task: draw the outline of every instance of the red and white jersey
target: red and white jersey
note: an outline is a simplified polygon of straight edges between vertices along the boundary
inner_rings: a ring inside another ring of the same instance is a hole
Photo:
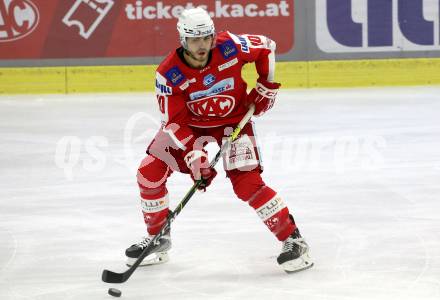
[[[247,63],[254,62],[259,76],[269,81],[273,81],[275,62],[275,42],[264,36],[244,34],[238,35],[227,32],[222,32],[217,35],[215,47],[211,51],[211,57],[205,68],[199,69],[189,67],[178,54],[179,49],[167,56],[159,66],[156,72],[156,94],[162,116],[162,130],[170,135],[175,144],[182,149],[186,148],[186,143],[191,139],[193,127],[208,128],[238,123],[249,109],[243,104],[247,94],[247,85],[241,76],[242,67]]]

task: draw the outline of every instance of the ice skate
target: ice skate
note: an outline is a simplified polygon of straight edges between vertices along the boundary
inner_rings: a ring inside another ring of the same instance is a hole
[[[171,243],[170,232],[168,231],[158,240],[159,244],[155,246],[149,255],[141,262],[140,266],[144,266],[164,263],[169,260],[168,251],[171,247]],[[136,260],[142,252],[150,243],[155,236],[150,234],[149,236],[145,237],[138,243],[133,245],[126,249],[127,262],[125,263],[129,266],[132,266]]]
[[[277,257],[277,261],[280,266],[288,273],[292,273],[311,268],[314,264],[309,255],[309,248],[307,244],[300,234],[297,228],[283,243],[282,250],[281,254]]]

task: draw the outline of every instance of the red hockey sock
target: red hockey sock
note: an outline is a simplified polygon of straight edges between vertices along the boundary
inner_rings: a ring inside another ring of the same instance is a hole
[[[294,223],[289,217],[289,211],[282,198],[276,194],[276,192],[269,187],[263,186],[249,201],[249,205],[255,209],[258,215],[266,225],[275,235],[280,241],[284,241],[296,229],[296,225]]]
[[[140,185],[141,195],[141,203],[144,221],[147,226],[148,233],[152,235],[158,234],[161,228],[166,221],[168,215],[169,207],[168,193],[166,187],[149,190],[151,189],[145,189]]]
[[[289,211],[281,197],[277,196],[276,192],[269,187],[266,186],[262,179],[259,171],[253,171],[249,172],[231,172],[229,176],[233,184],[236,195],[244,201],[248,202],[249,205],[254,208],[259,216],[270,230],[280,241],[284,241],[296,228],[295,224],[289,217]]]
[[[161,228],[166,221],[169,211],[168,206],[169,208],[168,192],[166,188],[166,180],[171,173],[169,167],[162,161],[151,156],[147,156],[142,162],[138,170],[137,179],[140,190],[141,202],[144,219],[149,234],[154,235],[158,234]]]

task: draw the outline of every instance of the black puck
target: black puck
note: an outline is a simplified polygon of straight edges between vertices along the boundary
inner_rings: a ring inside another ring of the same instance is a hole
[[[120,297],[122,293],[121,292],[121,291],[115,288],[109,288],[108,293],[110,295],[116,297]]]

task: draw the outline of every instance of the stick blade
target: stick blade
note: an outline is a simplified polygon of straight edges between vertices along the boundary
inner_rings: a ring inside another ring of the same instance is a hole
[[[102,280],[107,283],[122,283],[126,281],[127,279],[126,277],[125,279],[124,273],[118,273],[107,270],[104,270],[102,274]]]

